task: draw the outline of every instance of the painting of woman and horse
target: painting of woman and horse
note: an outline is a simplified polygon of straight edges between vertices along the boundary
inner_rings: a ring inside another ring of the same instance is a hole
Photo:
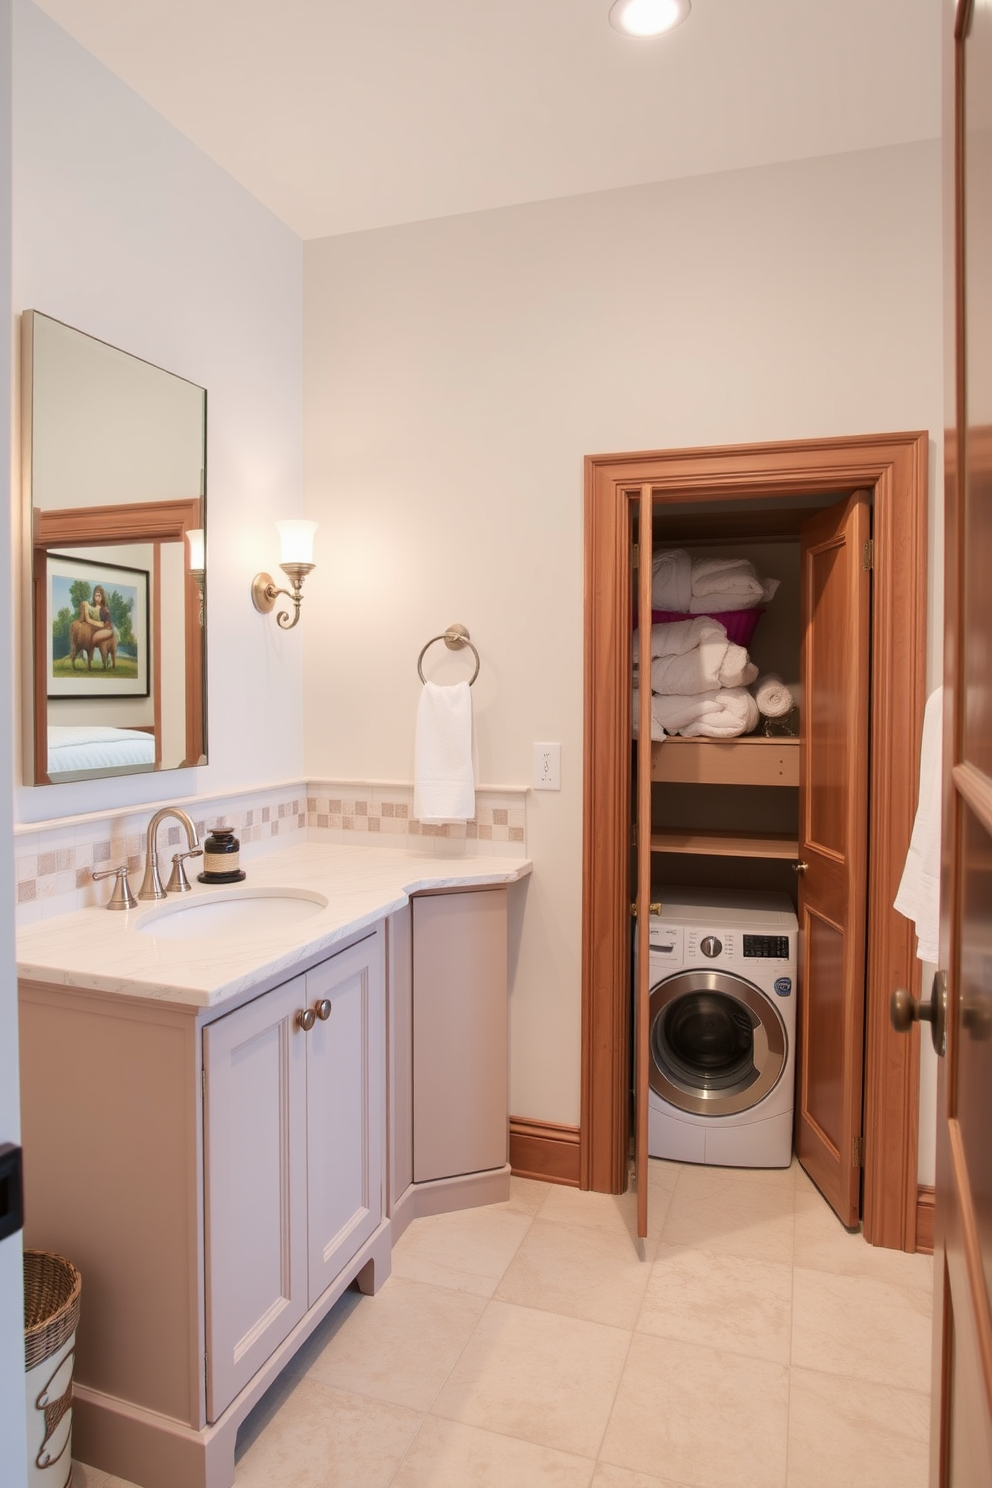
[[[49,652],[48,695],[69,696],[148,695],[147,638],[148,572],[99,563],[48,553]]]

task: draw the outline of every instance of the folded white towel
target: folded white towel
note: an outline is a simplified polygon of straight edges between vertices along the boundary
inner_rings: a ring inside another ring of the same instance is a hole
[[[757,677],[757,669],[749,660],[745,648],[731,644],[722,636],[707,638],[693,649],[681,655],[659,657],[652,661],[651,672],[652,692],[664,695],[692,695],[728,687],[733,688],[745,685]]]
[[[735,689],[747,686],[754,682],[758,675],[758,668],[750,659],[746,649],[734,643],[728,643],[727,651],[719,671],[719,686],[726,689]]]
[[[939,927],[941,835],[943,688],[937,688],[928,699],[925,710],[921,746],[920,781],[917,811],[904,870],[894,904],[895,910],[915,922],[918,940],[917,957],[934,965],[939,961]]]
[[[656,625],[651,629],[651,658],[683,655],[706,642],[721,640],[726,643],[727,635],[725,627],[719,622],[705,616],[697,617]],[[639,659],[640,629],[634,632],[633,645],[633,657],[636,668]]]
[[[760,582],[760,589],[743,592],[735,588],[724,590],[710,590],[703,594],[694,594],[689,605],[690,612],[694,614],[711,614],[729,611],[750,609],[771,602],[782,581],[775,579],[767,579]]]
[[[435,823],[473,820],[475,815],[475,792],[472,756],[472,704],[469,683],[463,682],[450,686],[439,686],[428,681],[423,686],[417,712],[415,743],[414,815],[420,822]]]
[[[746,598],[752,598],[756,604],[763,597],[764,583],[758,576],[754,564],[745,558],[714,558],[697,560],[693,563],[691,580],[693,597],[700,597],[712,594],[726,595],[731,594]]]
[[[759,715],[756,703],[750,692],[743,688],[733,689],[720,689],[712,693],[701,695],[707,704],[692,721],[680,727],[679,732],[686,737],[735,737],[753,730],[758,723]]]
[[[754,689],[754,695],[760,712],[763,716],[773,718],[784,717],[791,712],[795,705],[794,692],[786,685],[778,674],[769,673],[759,677]]]
[[[688,612],[692,591],[692,564],[689,554],[683,550],[670,550],[666,549],[655,553],[652,562],[652,604],[654,608],[674,612]]]

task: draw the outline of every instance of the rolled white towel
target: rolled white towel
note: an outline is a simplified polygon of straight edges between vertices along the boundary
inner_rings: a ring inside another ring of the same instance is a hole
[[[692,590],[692,562],[688,553],[684,550],[664,549],[654,554],[652,562],[652,604],[654,608],[674,612],[688,612]]]
[[[738,596],[742,598],[752,598],[756,604],[764,597],[764,583],[758,576],[754,564],[745,558],[714,558],[697,560],[692,566],[692,596],[696,598],[714,594]]]
[[[707,704],[693,720],[680,727],[678,731],[683,737],[700,737],[731,738],[750,732],[757,726],[759,714],[756,702],[750,692],[743,688],[733,689],[720,689],[714,693],[701,695]]]
[[[794,693],[778,674],[769,673],[759,678],[754,688],[754,696],[760,713],[765,717],[774,718],[784,717],[790,713],[795,705]]]

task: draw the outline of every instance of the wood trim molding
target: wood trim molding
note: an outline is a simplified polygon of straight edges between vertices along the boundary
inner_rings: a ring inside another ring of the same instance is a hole
[[[865,1131],[866,1145],[864,1232],[871,1243],[909,1250],[915,1248],[919,1038],[895,1035],[888,1021],[888,1002],[892,987],[919,985],[911,925],[892,909],[914,819],[925,684],[926,562],[928,434],[912,432],[772,444],[590,456],[585,465],[585,750],[584,757],[581,1186],[619,1193],[626,1185],[629,1135],[629,989],[627,980],[630,792],[630,510],[642,484],[651,483],[656,504],[668,498],[682,503],[844,495],[862,487],[874,491],[875,618],[873,640],[871,875],[868,912],[870,950],[866,994]]]
[[[579,1128],[575,1127],[511,1116],[509,1120],[509,1143],[511,1172],[516,1176],[576,1187],[580,1186],[579,1156],[580,1152]]]
[[[934,1254],[935,1186],[919,1184],[917,1191],[916,1218],[916,1251],[920,1253]]]

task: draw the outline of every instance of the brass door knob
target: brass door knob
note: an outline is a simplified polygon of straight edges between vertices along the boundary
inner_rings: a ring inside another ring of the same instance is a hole
[[[307,1008],[298,1012],[296,1019],[297,1024],[304,1032],[308,1032],[314,1027],[315,1019],[315,1014],[313,1009]]]
[[[317,1018],[325,1022],[330,1018],[332,1010],[331,1000],[324,998],[315,1003],[313,1011],[315,1012]]]
[[[900,988],[894,990],[890,1003],[890,1019],[895,1031],[903,1033],[910,1030],[914,1022],[930,1022],[932,1042],[938,1055],[943,1057],[946,1046],[946,1011],[947,995],[946,974],[938,970],[933,980],[930,999],[926,1002],[915,1000],[907,990]]]
[[[806,872],[809,866],[807,862],[803,861],[797,861],[792,863],[792,871],[798,875]]]

